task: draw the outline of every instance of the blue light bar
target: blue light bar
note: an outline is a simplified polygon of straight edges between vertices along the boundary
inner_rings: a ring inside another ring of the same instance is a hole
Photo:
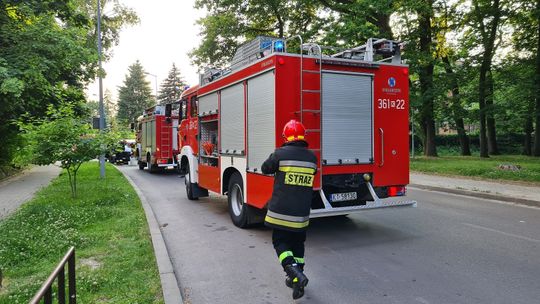
[[[284,50],[284,42],[282,40],[278,40],[274,42],[274,51],[279,52],[283,52]]]

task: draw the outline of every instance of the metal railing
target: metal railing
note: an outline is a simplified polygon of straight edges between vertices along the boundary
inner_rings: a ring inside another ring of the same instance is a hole
[[[45,304],[51,304],[53,300],[53,288],[52,286],[55,280],[58,279],[57,299],[60,304],[66,304],[65,264],[68,264],[68,304],[76,304],[76,294],[75,271],[75,248],[71,247],[60,262],[29,303],[32,304],[38,304],[43,299]]]

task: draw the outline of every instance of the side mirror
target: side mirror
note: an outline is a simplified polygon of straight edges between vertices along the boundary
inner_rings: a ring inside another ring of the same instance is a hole
[[[166,104],[165,107],[165,116],[168,118],[170,118],[172,113],[172,104]]]

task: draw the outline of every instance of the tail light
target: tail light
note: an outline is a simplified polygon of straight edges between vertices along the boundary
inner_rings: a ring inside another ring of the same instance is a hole
[[[161,164],[165,164],[169,161],[166,159],[158,159],[158,163]]]
[[[388,195],[389,197],[398,196],[404,196],[406,193],[406,187],[404,186],[391,186],[387,188],[388,190]]]

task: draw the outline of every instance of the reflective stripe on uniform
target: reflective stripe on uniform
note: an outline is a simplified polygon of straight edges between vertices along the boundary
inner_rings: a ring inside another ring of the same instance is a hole
[[[294,166],[310,168],[316,169],[317,167],[317,165],[315,163],[303,161],[291,160],[281,160],[283,161],[279,161],[279,166]]]
[[[309,220],[309,216],[294,216],[281,214],[268,210],[267,213],[267,215],[276,219],[280,219],[292,222],[296,222],[301,223],[306,221]]]
[[[287,172],[302,173],[313,174],[315,173],[315,169],[311,168],[300,167],[290,166],[280,166],[278,171]]]
[[[273,224],[280,226],[299,229],[307,227],[309,224],[309,220],[308,220],[304,222],[293,222],[285,220],[278,219],[267,215],[264,220],[268,223]]]
[[[293,253],[290,251],[286,251],[282,252],[279,256],[279,259],[280,263],[285,259],[288,257],[294,257]]]
[[[297,263],[301,264],[305,264],[305,262],[304,258],[294,257],[294,258],[296,262]]]

